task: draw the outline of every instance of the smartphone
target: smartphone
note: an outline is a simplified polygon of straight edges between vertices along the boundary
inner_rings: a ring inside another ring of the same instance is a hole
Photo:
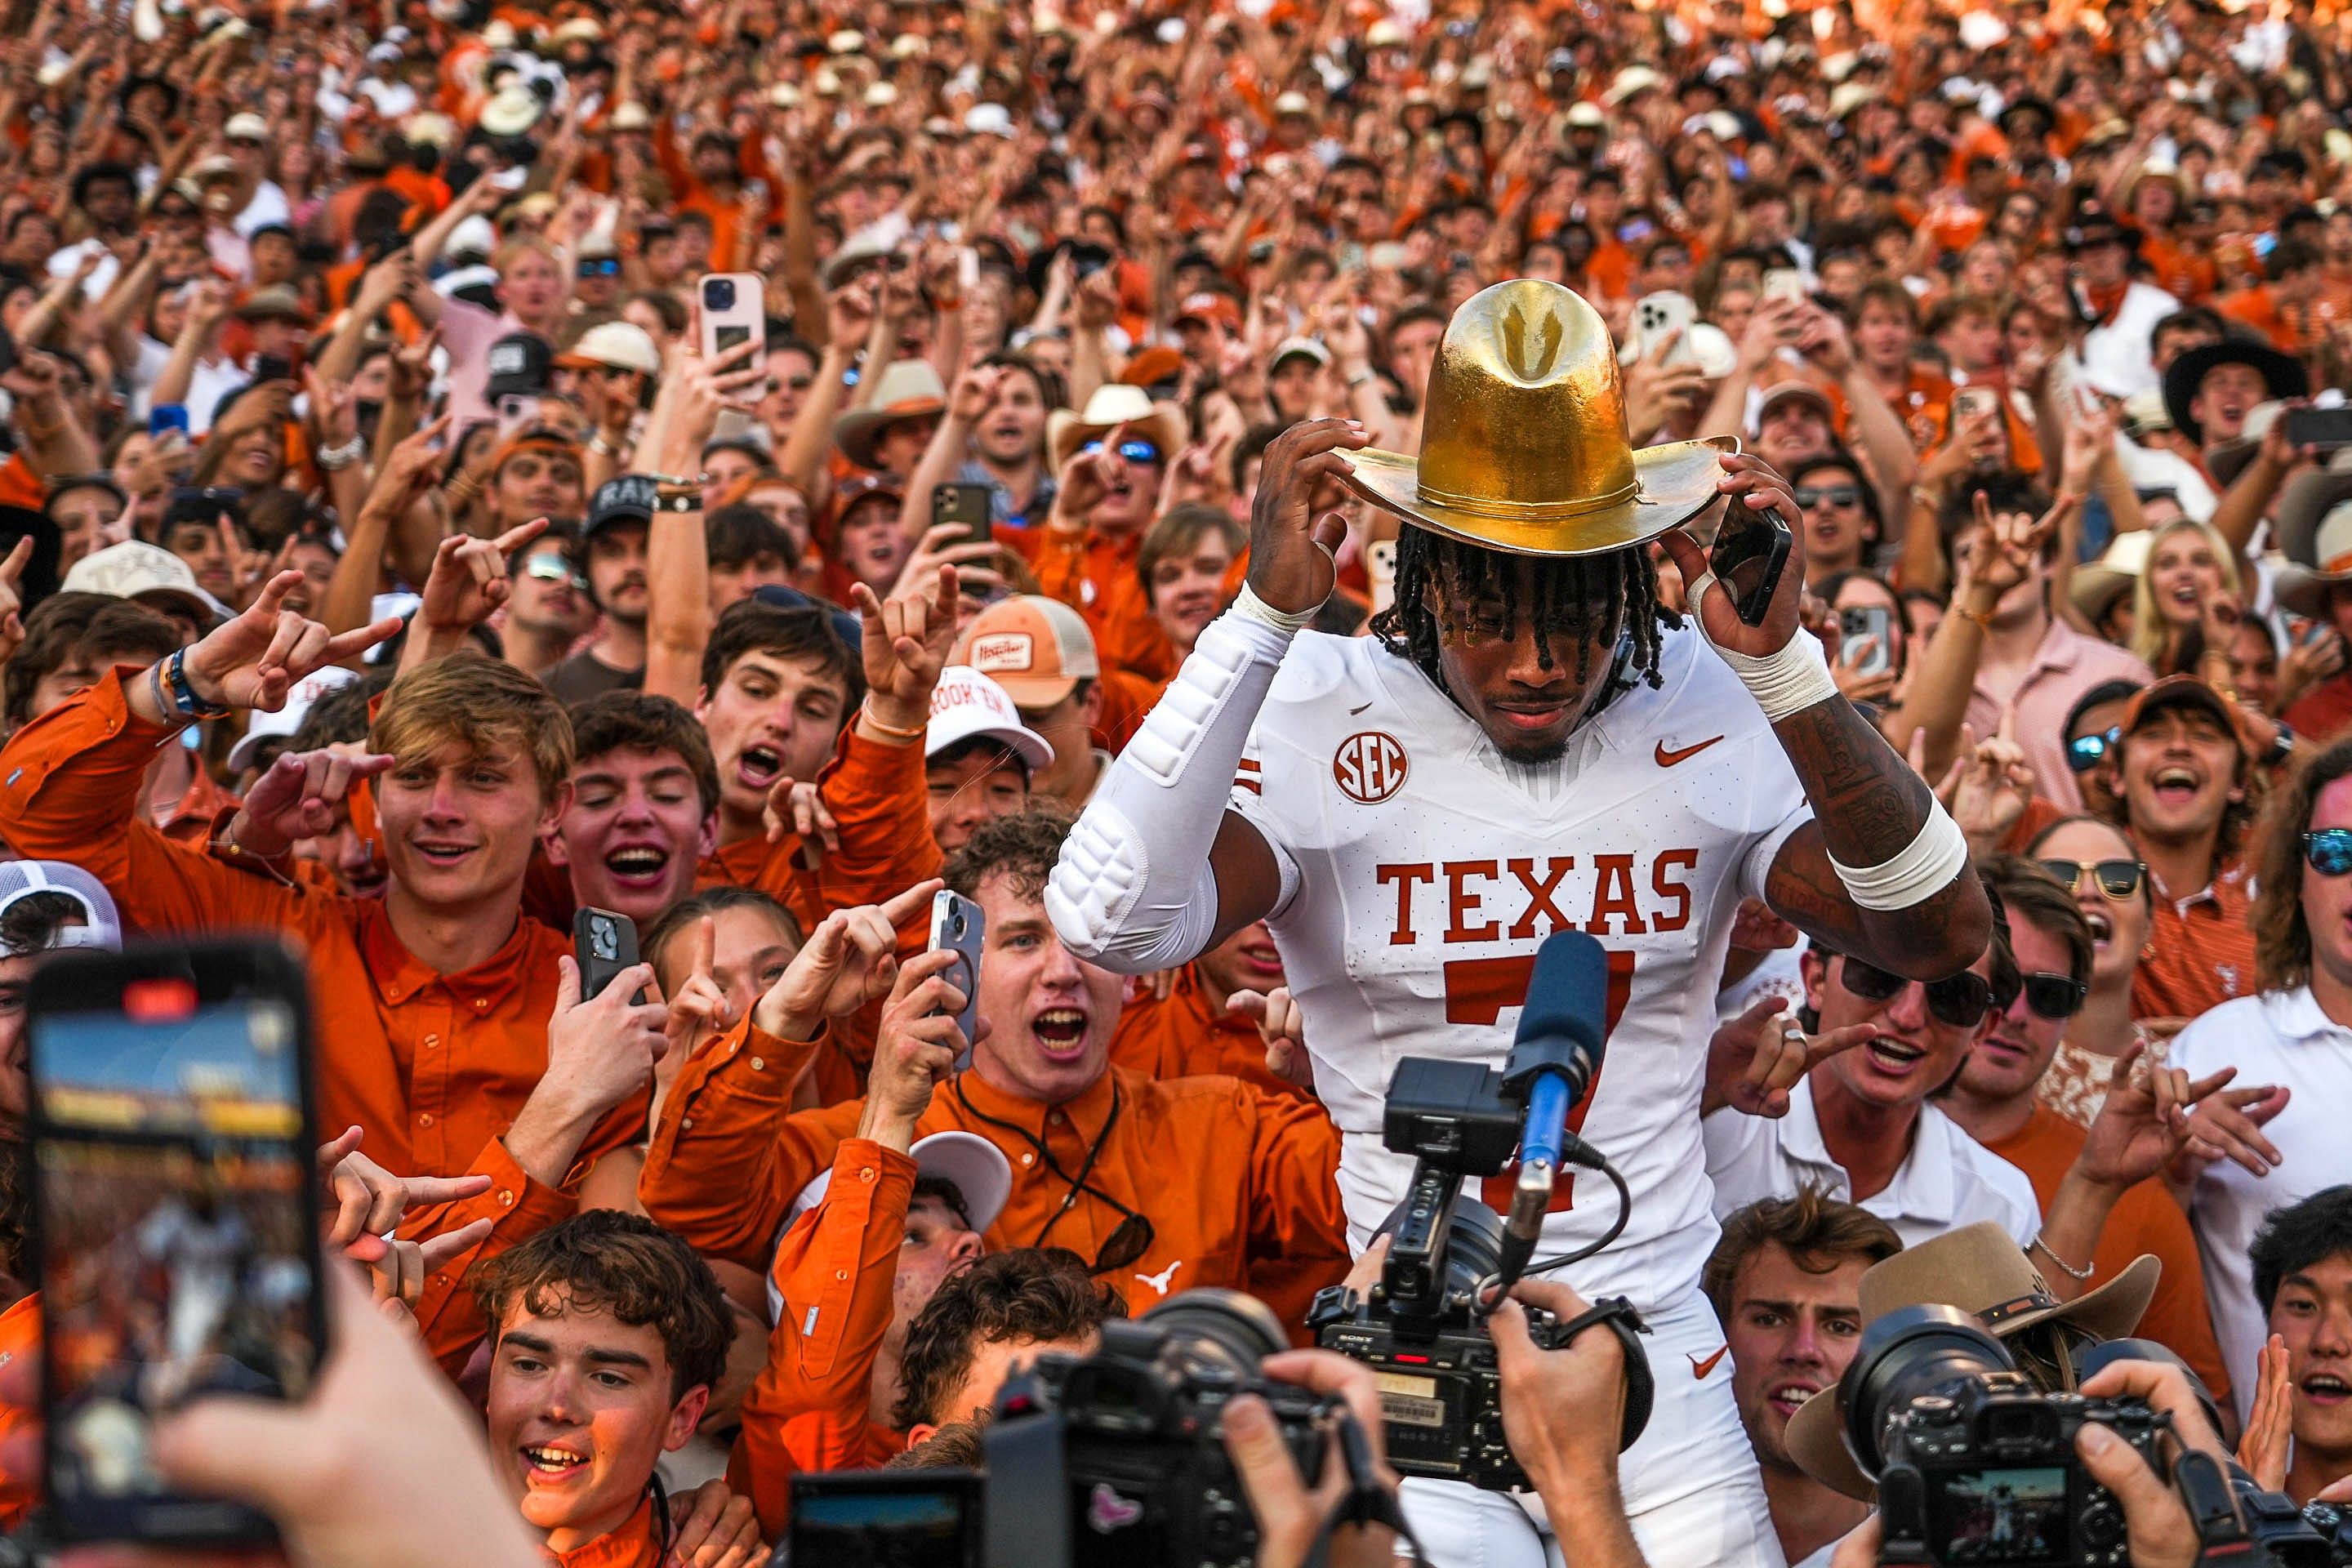
[[[1748,505],[1744,498],[1735,498],[1727,504],[1710,553],[1710,569],[1732,595],[1736,612],[1748,626],[1759,625],[1766,615],[1794,543],[1789,525],[1774,510],[1759,510]]]
[[[498,439],[504,441],[521,430],[540,422],[541,416],[541,399],[533,395],[510,394],[502,395],[498,402]]]
[[[509,192],[521,189],[529,178],[529,170],[521,167],[512,167],[498,171],[486,176],[490,185],[497,190]]]
[[[1673,290],[1647,294],[1637,300],[1633,310],[1638,358],[1646,359],[1669,333],[1680,333],[1672,351],[1675,361],[1690,357],[1689,331],[1697,320],[1696,303],[1688,296]]]
[[[593,907],[582,907],[575,911],[573,929],[576,962],[582,976],[582,1001],[597,997],[617,974],[639,963],[638,934],[633,920],[625,914]],[[645,1000],[642,989],[633,1002],[641,1003]]]
[[[15,369],[19,362],[18,347],[13,334],[4,330],[0,330],[0,374],[5,374]]]
[[[150,437],[160,437],[169,430],[186,437],[190,428],[190,418],[186,405],[182,403],[156,404],[151,407],[148,423]]]
[[[981,1568],[984,1562],[984,1480],[978,1470],[941,1468],[806,1473],[790,1478],[789,1553],[780,1558],[796,1568],[867,1568],[886,1563],[897,1568]]]
[[[967,1045],[957,1064],[958,1071],[968,1066],[978,1021],[978,988],[985,927],[984,915],[980,906],[946,889],[934,895],[928,946],[930,951],[953,950],[961,961],[945,971],[945,978],[966,995],[966,1004],[957,1018]]]
[[[26,1003],[32,1100],[29,1137],[35,1262],[46,1328],[42,1400],[47,1496],[57,1522],[68,1538],[218,1547],[264,1545],[277,1539],[269,1519],[245,1505],[173,1492],[156,1474],[149,1451],[152,1424],[194,1397],[220,1392],[296,1402],[310,1394],[327,1336],[320,1269],[310,1002],[301,965],[276,941],[258,939],[56,952],[32,973]]]
[[[1978,416],[1999,408],[2000,394],[1995,388],[1982,386],[1963,386],[1954,390],[1950,405],[1955,424]]]
[[[1761,282],[1761,297],[1768,299],[1790,299],[1801,300],[1810,298],[1804,273],[1799,268],[1774,268],[1765,270]]]
[[[931,526],[956,522],[963,527],[971,542],[986,544],[993,542],[992,515],[992,489],[988,484],[974,482],[949,482],[935,486],[931,497]]]
[[[259,384],[278,381],[290,380],[293,374],[293,366],[284,356],[272,353],[260,353],[253,357],[250,373],[252,384]]]
[[[761,333],[764,329],[764,282],[757,273],[705,275],[698,283],[701,325],[701,354],[706,361],[714,360]]]
[[[1840,663],[1860,675],[1876,675],[1891,668],[1890,611],[1884,605],[1849,607],[1840,612]]]
[[[1364,549],[1372,614],[1378,614],[1391,607],[1394,604],[1397,543],[1393,539],[1370,542]]]
[[[2352,407],[2323,407],[2305,406],[2288,408],[2283,415],[2284,438],[2292,447],[2330,449],[2352,447]]]

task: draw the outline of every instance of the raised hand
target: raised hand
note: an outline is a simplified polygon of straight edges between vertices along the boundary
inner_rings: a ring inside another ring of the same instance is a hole
[[[226,831],[226,838],[245,853],[268,859],[286,854],[299,841],[325,836],[334,830],[336,813],[355,784],[386,771],[395,759],[388,754],[368,752],[360,748],[336,746],[311,752],[284,753],[255,782]]]
[[[1726,508],[1725,522],[1728,526],[1731,508],[1739,508],[1750,519],[1760,510],[1775,510],[1788,523],[1792,538],[1790,552],[1761,625],[1750,626],[1738,616],[1729,585],[1708,580],[1703,592],[1696,592],[1689,608],[1699,619],[1706,637],[1718,648],[1752,657],[1771,657],[1797,635],[1804,574],[1804,518],[1785,479],[1760,458],[1748,454],[1724,454],[1719,460],[1726,473],[1717,485]],[[1703,579],[1712,579],[1706,553],[1686,525],[1665,531],[1659,541],[1687,583],[1698,591]]]
[[[860,1124],[860,1137],[887,1132],[893,1140],[906,1136],[929,1106],[937,1085],[948,1079],[969,1045],[957,1020],[970,998],[946,977],[961,960],[957,952],[942,949],[921,953],[900,968],[879,1021],[876,1047],[868,1079],[866,1108]]]
[[[633,1002],[641,991],[652,995],[657,981],[650,965],[640,963],[618,973],[596,996],[583,1000],[581,973],[575,960],[568,953],[559,957],[559,989],[548,1028],[548,1062],[541,1088],[553,1088],[568,1118],[591,1124],[651,1084],[656,1068],[667,1050],[667,1009],[660,1001]]]
[[[507,558],[546,531],[551,522],[544,517],[530,521],[491,540],[455,533],[441,540],[422,594],[418,614],[425,626],[436,631],[461,635],[486,620],[506,601],[511,587]]]
[[[1277,987],[1269,994],[1246,989],[1235,992],[1225,1000],[1226,1011],[1249,1018],[1257,1027],[1265,1052],[1265,1066],[1269,1072],[1296,1086],[1313,1089],[1312,1064],[1305,1044],[1303,1011],[1287,987]]]
[[[2184,1069],[2161,1067],[2140,1070],[2147,1048],[2137,1041],[2115,1061],[2105,1099],[2085,1136],[2074,1169],[2084,1179],[2116,1191],[2159,1173],[2177,1161],[2221,1152],[2217,1142],[2204,1137],[2191,1110],[2221,1094],[2236,1076],[2236,1068],[2225,1068],[2201,1079],[2191,1081]]]
[[[703,915],[686,934],[686,976],[668,1001],[665,1030],[667,1045],[664,1059],[683,1061],[709,1037],[725,1031],[732,1022],[730,1003],[710,976],[715,950],[715,920]]]
[[[1750,1005],[1741,1015],[1718,1026],[1710,1039],[1701,1114],[1727,1106],[1748,1115],[1776,1119],[1787,1114],[1791,1089],[1815,1063],[1874,1038],[1878,1031],[1868,1025],[1849,1026],[1817,1036],[1805,1034],[1793,1021],[1775,1017],[1788,1007],[1784,997],[1766,996]]]
[[[235,708],[278,711],[294,684],[318,669],[352,659],[400,630],[399,618],[389,617],[334,637],[326,626],[282,607],[287,595],[304,581],[299,571],[278,574],[265,584],[252,605],[187,649],[182,665],[188,682],[201,700]]]
[[[806,847],[812,863],[821,860],[823,855],[839,852],[838,824],[822,798],[819,784],[785,775],[771,786],[762,812],[768,843],[780,843],[787,830],[797,835]]]
[[[959,594],[994,590],[1003,585],[1003,574],[992,564],[1002,559],[1003,548],[991,541],[971,540],[964,525],[948,521],[927,529],[908,559],[891,593],[895,595],[918,591],[934,580],[941,564],[952,564],[956,569]],[[1073,459],[1072,467],[1083,459]]]
[[[764,1033],[782,1040],[808,1040],[827,1019],[848,1015],[889,992],[898,975],[897,928],[924,907],[943,884],[934,878],[915,885],[883,903],[835,910],[814,931],[790,965],[755,1005],[752,1024]]]
[[[1313,497],[1321,479],[1342,478],[1353,471],[1345,453],[1370,446],[1370,436],[1359,421],[1319,418],[1295,425],[1274,440],[1265,450],[1252,510],[1249,584],[1259,599],[1278,611],[1296,614],[1314,610],[1328,597],[1337,583],[1333,552],[1346,536],[1346,521],[1339,512],[1312,515]]]
[[[2252,1476],[2257,1486],[2266,1490],[2280,1491],[2286,1485],[2292,1433],[2293,1387],[2290,1377],[2290,1359],[2283,1336],[2273,1334],[2258,1351],[2256,1392],[2237,1449],[2237,1461]]]
[[[929,585],[917,584],[884,601],[865,583],[853,584],[853,596],[861,619],[861,655],[867,686],[869,710],[879,724],[900,730],[921,729],[928,721],[931,696],[955,637],[959,577],[955,566],[942,563]]]
[[[5,665],[21,647],[26,635],[20,613],[22,605],[21,576],[31,557],[34,541],[29,534],[19,539],[10,550],[5,560],[0,560],[0,665]]]

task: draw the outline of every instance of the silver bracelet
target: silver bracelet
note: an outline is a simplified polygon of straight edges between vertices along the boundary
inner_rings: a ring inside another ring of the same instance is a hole
[[[339,471],[348,468],[359,459],[366,450],[365,438],[356,434],[350,440],[338,446],[322,447],[315,454],[315,459],[321,469],[330,472]]]
[[[2078,1282],[2088,1280],[2095,1271],[2095,1265],[2078,1269],[2070,1265],[2051,1248],[2038,1231],[2028,1250],[2038,1250],[2053,1263],[2068,1277]]]

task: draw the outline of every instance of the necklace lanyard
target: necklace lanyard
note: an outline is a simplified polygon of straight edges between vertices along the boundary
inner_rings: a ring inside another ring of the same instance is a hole
[[[1088,1180],[1118,1119],[1122,1100],[1116,1080],[1112,1082],[1110,1109],[1100,1131],[1092,1142],[1076,1176],[1065,1171],[1047,1144],[1023,1126],[982,1113],[971,1102],[959,1076],[953,1083],[957,1098],[965,1111],[982,1123],[1014,1135],[1028,1144],[1036,1153],[1048,1172],[1069,1185],[1064,1200],[1042,1228],[1033,1245],[1042,1247],[1060,1219],[1072,1209],[1082,1193],[1093,1195],[1118,1212],[1125,1219],[1138,1218],[1137,1212],[1092,1184]]]

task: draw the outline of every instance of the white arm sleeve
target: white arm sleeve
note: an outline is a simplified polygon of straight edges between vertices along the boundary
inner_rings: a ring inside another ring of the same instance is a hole
[[[1080,955],[1114,971],[1141,974],[1187,963],[1208,946],[1219,916],[1219,897],[1210,858],[1249,734],[1292,634],[1229,610],[1208,626],[1150,714],[1105,774],[1067,838],[1043,900],[1062,942]],[[1294,892],[1296,865],[1277,852],[1284,880],[1279,904]]]

